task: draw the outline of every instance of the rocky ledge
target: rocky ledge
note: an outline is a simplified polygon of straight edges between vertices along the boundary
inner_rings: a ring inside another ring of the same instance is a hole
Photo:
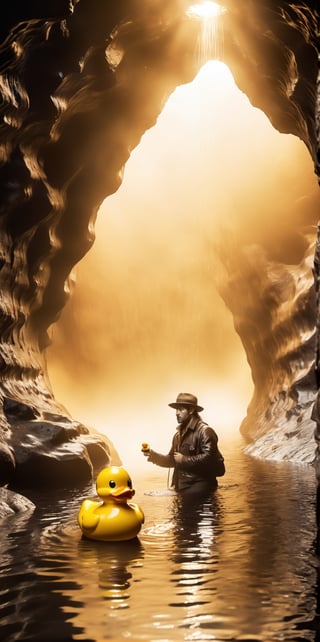
[[[3,485],[8,483],[8,466],[12,467],[9,477],[9,488],[16,490],[44,487],[64,488],[84,484],[94,479],[97,473],[104,467],[111,463],[120,464],[120,459],[111,441],[103,435],[66,416],[47,412],[43,412],[41,417],[34,416],[30,407],[7,401],[6,414],[10,421],[7,430],[6,443],[9,454],[6,469],[6,473],[1,481]]]

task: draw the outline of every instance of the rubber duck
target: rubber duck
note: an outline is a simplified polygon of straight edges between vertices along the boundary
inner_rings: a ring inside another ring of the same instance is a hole
[[[123,541],[135,538],[139,532],[144,521],[144,514],[139,505],[128,501],[134,496],[135,491],[132,487],[132,482],[129,474],[123,467],[111,466],[103,469],[96,478],[96,489],[101,502],[90,499],[83,500],[77,518],[84,537],[95,540],[108,541]]]

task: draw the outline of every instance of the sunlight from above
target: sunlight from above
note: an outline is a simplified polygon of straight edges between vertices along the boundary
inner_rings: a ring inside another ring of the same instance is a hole
[[[221,6],[209,0],[202,1],[203,2],[190,6],[186,14],[190,16],[195,16],[203,19],[212,18],[217,16],[225,10]]]
[[[141,463],[140,443],[147,440],[158,452],[166,452],[175,426],[175,414],[167,404],[181,391],[195,393],[205,410],[203,418],[217,430],[222,448],[237,435],[253,393],[251,374],[244,347],[235,329],[233,318],[220,293],[228,276],[215,250],[228,242],[250,249],[261,232],[274,244],[279,242],[279,229],[291,228],[292,221],[299,219],[307,195],[317,187],[308,149],[296,137],[278,133],[261,110],[253,107],[247,96],[240,91],[228,67],[219,61],[211,60],[204,65],[192,82],[181,85],[172,93],[153,127],[147,130],[127,161],[122,186],[101,205],[95,227],[96,235],[94,246],[77,266],[77,287],[59,322],[52,330],[53,344],[48,353],[48,369],[55,394],[74,416],[110,437],[124,460],[134,469]],[[235,296],[246,301],[247,290],[238,288],[235,272]]]
[[[197,55],[200,65],[211,59],[221,58],[224,38],[223,33],[223,27],[219,19],[221,15],[226,12],[225,8],[209,0],[205,0],[189,7],[186,14],[189,18],[201,21],[201,27],[197,43]]]

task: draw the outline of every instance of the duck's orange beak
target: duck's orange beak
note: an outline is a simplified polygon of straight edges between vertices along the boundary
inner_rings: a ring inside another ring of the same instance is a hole
[[[114,490],[111,494],[112,498],[116,501],[125,501],[132,498],[135,494],[135,490],[126,486],[128,487],[120,487]]]

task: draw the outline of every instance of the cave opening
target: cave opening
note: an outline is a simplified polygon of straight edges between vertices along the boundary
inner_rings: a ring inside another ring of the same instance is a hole
[[[211,60],[204,65],[192,82],[178,87],[168,100],[154,127],[148,130],[126,164],[121,187],[101,205],[95,226],[96,238],[92,249],[75,268],[75,289],[59,321],[51,330],[52,344],[47,352],[49,376],[55,393],[73,415],[111,437],[122,456],[134,466],[137,462],[139,442],[151,433],[159,449],[167,448],[175,422],[166,403],[182,389],[195,391],[224,442],[238,432],[253,394],[252,373],[241,334],[236,331],[230,310],[223,299],[225,284],[225,250],[233,255],[233,266],[242,276],[235,283],[234,297],[245,297],[247,281],[258,277],[251,268],[246,275],[243,254],[259,250],[281,275],[282,266],[298,264],[309,241],[311,249],[315,236],[317,187],[311,159],[305,145],[294,136],[281,134],[274,129],[264,113],[253,106],[237,86],[228,67],[222,62]],[[128,422],[138,446],[136,455],[128,443]]]

